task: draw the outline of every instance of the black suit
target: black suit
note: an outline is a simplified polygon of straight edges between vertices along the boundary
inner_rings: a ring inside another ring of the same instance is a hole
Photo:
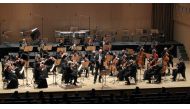
[[[104,57],[106,57],[102,54],[99,54],[97,55],[96,56],[95,61],[96,65],[95,69],[94,82],[95,83],[96,83],[97,77],[99,75],[99,82],[101,82],[101,80],[102,76],[99,74],[98,74],[98,71],[102,72],[100,71],[104,69],[103,63],[104,61]],[[101,55],[102,57],[101,62],[99,62],[99,56]]]
[[[176,81],[177,74],[180,73],[181,73],[182,76],[185,80],[186,78],[185,74],[186,68],[185,63],[183,62],[181,62],[177,64],[177,69],[174,69],[173,72],[173,81]]]
[[[135,64],[131,64],[125,71],[125,79],[127,82],[127,84],[130,84],[129,77],[133,77],[135,80],[136,83],[136,79],[137,67]]]

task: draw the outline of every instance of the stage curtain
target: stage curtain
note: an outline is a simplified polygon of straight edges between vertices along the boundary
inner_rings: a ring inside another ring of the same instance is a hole
[[[174,26],[173,28],[174,24],[173,15],[173,10],[174,4],[166,3],[153,3],[152,6],[152,28],[154,29],[158,29],[159,31],[164,33],[165,34],[165,38],[168,40],[173,40],[173,34]]]

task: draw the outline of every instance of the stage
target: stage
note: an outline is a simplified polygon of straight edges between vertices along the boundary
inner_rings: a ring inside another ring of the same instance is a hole
[[[29,79],[30,87],[25,86],[26,82],[24,79],[24,86],[22,86],[23,84],[23,80],[19,80],[19,84],[22,85],[17,89],[3,89],[2,75],[1,77],[0,75],[0,94],[7,94],[15,92],[13,91],[17,91],[20,93],[24,93],[27,91],[34,93],[41,91],[48,92],[78,92],[89,91],[93,89],[93,88],[97,90],[107,90],[111,91],[120,90],[129,90],[134,89],[138,86],[139,88],[144,90],[153,89],[159,89],[163,87],[170,88],[179,88],[188,89],[189,91],[190,85],[190,62],[188,61],[186,62],[186,81],[181,81],[182,78],[183,77],[178,75],[177,79],[180,79],[175,82],[172,82],[170,78],[173,76],[162,77],[162,82],[159,84],[150,84],[146,82],[148,81],[138,81],[137,84],[125,85],[125,81],[115,81],[116,79],[116,77],[110,77],[108,74],[106,77],[106,84],[99,83],[93,84],[93,82],[94,76],[92,75],[91,74],[89,78],[85,78],[83,73],[82,78],[78,78],[78,86],[74,86],[62,84],[61,81],[61,76],[63,75],[59,74],[57,76],[57,81],[58,85],[52,85],[53,81],[52,75],[49,75],[49,78],[47,79],[48,83],[48,87],[49,88],[39,89],[34,88],[33,84],[30,83],[34,83],[31,81],[33,81],[31,69],[28,70],[29,75]],[[142,80],[144,71],[143,70],[140,76],[140,71],[138,70],[137,76],[138,80]],[[176,60],[178,59],[174,59],[174,62],[178,61]],[[0,69],[1,71],[1,67]]]

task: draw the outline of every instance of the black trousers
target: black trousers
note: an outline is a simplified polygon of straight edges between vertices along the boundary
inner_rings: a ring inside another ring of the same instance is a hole
[[[102,78],[102,77],[99,73],[98,75],[98,70],[102,71],[98,68],[96,68],[95,71],[94,79],[94,83],[96,83],[96,81],[99,74],[99,79],[98,79],[100,83]]]

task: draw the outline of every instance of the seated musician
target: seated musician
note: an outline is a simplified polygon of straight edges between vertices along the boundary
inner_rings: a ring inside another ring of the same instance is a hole
[[[70,83],[71,73],[72,73],[71,64],[69,61],[65,66],[65,73],[64,74],[65,84],[69,84]]]
[[[15,72],[19,80],[20,79],[24,79],[25,77],[24,73],[24,69],[25,61],[24,60],[17,57],[15,58],[17,58],[14,64],[16,67],[15,71],[17,72]]]
[[[62,76],[61,81],[63,82],[65,79],[66,69],[68,64],[66,59],[62,59],[61,64],[61,70]]]
[[[130,76],[130,78],[133,77],[135,81],[136,84],[136,79],[137,67],[134,61],[132,60],[130,60],[129,63],[130,64],[126,66],[129,67],[125,70],[125,74],[124,74],[126,82],[126,85],[130,85],[131,84],[129,78]]]
[[[46,77],[47,68],[46,67],[43,63],[37,62],[34,68],[34,77],[35,81],[34,82],[38,85],[37,88],[47,88],[48,87]]]
[[[5,79],[9,81],[7,86],[7,90],[8,89],[18,88],[18,83],[19,85],[17,75],[15,73],[14,66],[10,64],[8,64],[4,70],[4,73],[3,71],[5,78]]]
[[[64,47],[64,42],[61,38],[59,41],[59,45],[58,43],[57,47]]]
[[[127,56],[127,52],[124,48],[121,53],[118,54],[118,57],[121,59],[124,55]]]
[[[152,52],[152,56],[148,59],[149,63],[148,61],[148,67],[154,66],[157,62],[159,57],[158,56],[156,49],[153,49]]]
[[[172,80],[175,81],[176,81],[177,74],[181,74],[183,78],[183,80],[186,80],[186,74],[185,76],[186,67],[185,62],[184,64],[183,59],[179,59],[179,63],[177,63],[177,68],[175,69],[173,69],[173,73],[172,76],[173,76]]]
[[[120,58],[117,66],[118,72],[119,72],[117,76],[119,80],[119,81],[123,81],[124,79],[125,72],[127,69],[127,62],[126,57],[122,57],[124,58]]]
[[[70,79],[70,83],[76,86],[77,86],[76,82],[77,84],[77,80],[78,76],[77,78],[78,72],[78,63],[76,62],[74,62],[70,64],[70,66],[72,71],[71,72]],[[74,80],[73,84],[72,81],[72,80]]]
[[[40,56],[44,58],[45,57],[49,55],[48,51],[44,50],[44,46],[46,46],[48,44],[42,40],[41,39],[38,49],[39,53],[40,51]]]
[[[56,59],[52,56],[47,56],[45,62],[43,63],[47,66],[47,70],[48,72],[47,73],[46,71],[46,76],[48,79],[48,73],[49,72],[55,72],[56,69],[54,65]],[[50,71],[52,68],[54,69],[51,71]],[[54,67],[55,68],[53,68],[53,67]]]
[[[158,63],[150,67],[146,70],[145,69],[144,76],[144,80],[148,80],[148,83],[151,83],[151,78],[154,77],[155,79],[155,83],[160,83],[161,81],[162,66],[162,63]]]

